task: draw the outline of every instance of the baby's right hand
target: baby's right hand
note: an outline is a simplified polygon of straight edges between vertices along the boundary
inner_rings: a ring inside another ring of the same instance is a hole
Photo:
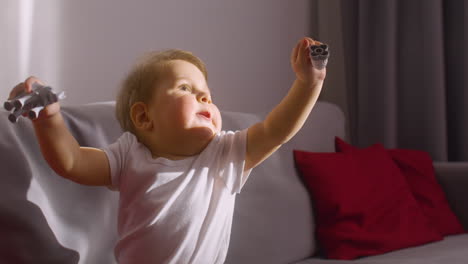
[[[20,83],[13,88],[9,95],[8,101],[12,99],[18,95],[23,92],[27,93],[31,93],[32,91],[32,87],[34,83],[38,83],[42,85],[46,85],[41,80],[33,76],[29,76],[24,82]],[[40,111],[39,117],[33,120],[34,121],[39,121],[52,116],[60,112],[60,106],[58,102],[47,105],[41,112]],[[26,116],[26,113],[22,115]]]

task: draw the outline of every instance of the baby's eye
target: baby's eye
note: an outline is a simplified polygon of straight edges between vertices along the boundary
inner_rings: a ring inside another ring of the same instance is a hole
[[[180,88],[180,90],[185,91],[190,91],[190,87],[187,85],[182,85],[178,88]]]

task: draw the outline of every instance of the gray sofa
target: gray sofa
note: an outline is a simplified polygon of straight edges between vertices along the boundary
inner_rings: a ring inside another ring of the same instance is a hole
[[[95,264],[114,263],[113,248],[116,238],[116,215],[118,194],[105,188],[81,186],[57,176],[47,165],[40,154],[30,121],[22,120],[16,124],[8,123],[6,111],[0,111],[0,163],[2,174],[0,178],[0,263],[68,263]],[[345,137],[345,121],[342,112],[333,104],[318,102],[305,126],[295,138],[253,171],[241,194],[237,197],[233,223],[230,247],[226,263],[230,264],[249,263],[294,263],[307,264],[362,263],[468,263],[468,234],[445,237],[442,241],[396,251],[381,255],[362,258],[352,261],[327,260],[318,256],[319,246],[314,237],[314,225],[313,204],[294,167],[292,149],[298,149],[319,152],[334,152],[334,136]],[[120,135],[121,131],[114,117],[114,102],[106,102],[86,105],[62,107],[62,112],[71,131],[82,145],[100,147],[110,144]],[[468,163],[447,163],[435,162],[435,166],[438,178],[454,211],[467,229],[468,225]],[[235,130],[247,127],[260,119],[260,115],[243,113],[223,112],[223,129]]]

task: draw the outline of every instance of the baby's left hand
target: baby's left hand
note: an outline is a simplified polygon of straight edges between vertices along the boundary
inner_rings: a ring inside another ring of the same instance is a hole
[[[311,60],[309,47],[313,45],[321,45],[322,43],[318,41],[314,41],[313,39],[307,37],[303,37],[297,44],[293,50],[291,56],[291,64],[294,71],[298,80],[304,82],[306,85],[313,86],[324,80],[326,76],[326,67],[320,70],[313,67]]]

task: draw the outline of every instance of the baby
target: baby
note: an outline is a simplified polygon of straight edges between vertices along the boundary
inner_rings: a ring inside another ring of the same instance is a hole
[[[119,239],[115,248],[115,256],[119,263],[224,263],[228,248],[236,193],[240,192],[252,169],[268,157],[297,133],[307,118],[319,95],[326,75],[326,69],[313,68],[308,47],[322,44],[309,38],[302,38],[292,51],[291,62],[296,78],[287,96],[267,116],[265,120],[241,131],[222,131],[220,111],[213,102],[207,83],[207,72],[202,61],[190,53],[182,50],[169,50],[150,54],[133,68],[125,80],[116,102],[116,115],[125,132],[116,142],[103,149],[80,147],[65,125],[58,102],[48,105],[32,123],[44,158],[56,173],[77,183],[96,186],[106,186],[120,192],[118,223]],[[41,80],[30,76],[26,81],[16,86],[10,94],[10,99],[22,91],[31,92],[32,84]]]

